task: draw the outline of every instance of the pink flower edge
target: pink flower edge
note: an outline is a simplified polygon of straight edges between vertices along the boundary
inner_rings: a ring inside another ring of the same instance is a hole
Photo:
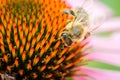
[[[90,76],[73,76],[74,80],[120,80],[120,72],[116,71],[106,70],[97,69],[93,68],[95,69],[86,67],[84,68],[78,67],[78,68],[80,71],[85,73],[86,74]]]

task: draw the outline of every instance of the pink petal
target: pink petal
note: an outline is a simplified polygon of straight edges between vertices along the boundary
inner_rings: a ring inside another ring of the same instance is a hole
[[[113,53],[109,53],[99,52],[94,52],[86,56],[87,59],[89,59],[102,62],[112,64],[118,66],[120,66],[120,54],[119,53],[117,54]]]
[[[89,80],[87,78],[82,76],[83,77],[78,76],[74,76],[73,79],[76,80]]]
[[[77,80],[120,80],[120,72],[107,70],[96,69],[90,68],[80,68],[80,72],[81,71],[87,74],[88,75],[90,76],[88,78],[84,76],[85,77],[79,76],[74,76],[74,79]]]
[[[92,37],[91,41],[90,42],[93,47],[94,52],[90,52],[92,53],[88,55],[87,58],[98,61],[105,62],[110,64],[114,64],[115,65],[120,66],[120,57],[119,59],[120,53],[120,44],[119,39],[120,41],[120,35],[118,36],[114,36],[116,35],[113,36],[109,38],[104,38],[96,37]]]
[[[116,37],[114,34],[114,36],[107,38],[96,37],[92,37],[91,41],[90,41],[92,44],[94,49],[97,50],[98,50],[106,52],[107,51],[116,53],[119,52],[120,54],[120,36],[119,33]],[[118,37],[118,35],[119,35],[119,36]]]
[[[105,16],[107,18],[111,17],[113,13],[112,12],[112,11],[109,7],[104,4],[99,1],[101,0],[92,0],[94,1],[93,10],[94,14],[97,16]]]
[[[72,6],[72,8],[83,6],[81,5],[83,4],[85,0],[64,0],[67,1],[69,4],[70,5]]]
[[[94,4],[90,10],[92,12],[89,12],[90,17],[89,15],[90,19],[90,27],[93,29],[100,26],[107,20],[112,16],[112,12],[110,8],[103,4],[98,0],[94,0]]]
[[[96,31],[96,33],[107,32],[111,32],[120,31],[120,18],[119,17],[117,18],[113,18],[103,23],[104,24],[100,26]]]
[[[118,42],[119,42],[120,38],[120,32],[115,32],[113,33],[112,34],[112,39]]]

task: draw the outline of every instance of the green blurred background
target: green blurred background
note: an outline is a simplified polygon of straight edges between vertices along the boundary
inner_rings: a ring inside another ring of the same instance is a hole
[[[102,0],[100,1],[107,5],[114,11],[115,15],[116,16],[120,16],[120,0]]]
[[[115,17],[120,17],[120,0],[100,0],[100,1],[112,9],[113,12]],[[89,67],[93,67],[103,69],[112,70],[116,71],[120,71],[120,66],[116,66],[111,64],[102,63],[104,62],[92,61],[94,62],[90,62],[88,65]],[[102,38],[103,36],[107,37],[108,37],[108,35],[111,33],[107,34],[109,33],[102,33]],[[106,35],[107,35],[107,36],[106,36]]]

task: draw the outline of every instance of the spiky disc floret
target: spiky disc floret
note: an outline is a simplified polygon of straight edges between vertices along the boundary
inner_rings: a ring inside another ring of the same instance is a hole
[[[58,40],[59,36],[59,33],[64,29],[66,22],[69,16],[60,12],[65,8],[69,8],[65,3],[64,1],[58,0],[46,0],[30,1],[20,0],[14,1],[16,0],[10,0],[11,2],[8,1],[5,5],[0,6],[0,74],[8,74],[8,75],[16,78],[16,80],[23,80],[21,79],[28,80],[34,80],[32,79],[39,80],[58,80],[66,76],[67,76],[71,75],[73,71],[72,69],[76,64],[77,63],[82,61],[83,53],[82,55],[82,50],[86,43],[82,45],[78,43],[73,43],[73,45],[69,47],[62,47],[63,44],[62,44],[61,40]]]

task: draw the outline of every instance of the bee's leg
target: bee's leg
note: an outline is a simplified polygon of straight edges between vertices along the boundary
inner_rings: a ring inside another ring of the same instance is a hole
[[[57,39],[53,41],[56,42],[62,39],[60,37]]]
[[[61,42],[61,44],[59,48],[60,51],[64,49],[65,47],[63,40],[59,37],[58,39],[53,42],[56,42],[60,40]]]
[[[62,43],[62,44],[59,48],[60,51],[64,49],[65,47],[64,43]]]
[[[84,40],[88,38],[91,34],[92,33],[88,32],[87,33],[84,38]]]

